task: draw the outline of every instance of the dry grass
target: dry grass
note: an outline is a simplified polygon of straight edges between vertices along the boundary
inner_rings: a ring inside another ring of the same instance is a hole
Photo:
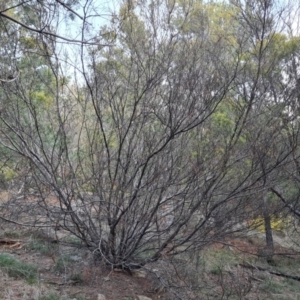
[[[33,285],[26,283],[26,281],[20,279],[18,280],[8,276],[5,272],[1,271],[0,272],[0,299],[7,300],[39,300],[39,298],[47,293],[47,289],[37,284]]]

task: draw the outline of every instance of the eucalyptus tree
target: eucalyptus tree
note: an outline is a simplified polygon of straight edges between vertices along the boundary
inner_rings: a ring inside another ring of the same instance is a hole
[[[283,26],[287,8],[276,6],[276,1],[261,1],[230,1],[239,9],[239,16],[243,20],[241,30],[246,38],[244,44],[246,48],[244,55],[244,69],[242,73],[242,79],[237,86],[236,95],[248,106],[249,119],[244,131],[249,149],[249,158],[253,167],[260,171],[261,175],[254,180],[255,191],[253,201],[261,211],[263,216],[266,234],[266,259],[271,260],[274,249],[271,224],[271,216],[283,207],[270,202],[270,190],[282,182],[281,170],[291,168],[293,159],[298,151],[299,143],[296,137],[299,129],[291,108],[298,103],[291,88],[292,82],[297,81],[298,74],[295,70],[295,57],[299,50],[299,38],[288,34],[288,30]],[[287,71],[294,64],[294,72]]]

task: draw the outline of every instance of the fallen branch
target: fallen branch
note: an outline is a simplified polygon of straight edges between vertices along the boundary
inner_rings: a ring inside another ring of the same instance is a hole
[[[244,268],[252,269],[260,271],[265,271],[273,275],[274,275],[291,279],[295,280],[300,281],[300,276],[289,275],[281,272],[271,270],[261,267],[253,265],[249,263],[245,264],[237,264],[240,266]]]
[[[12,249],[21,249],[23,245],[22,241],[18,240],[2,239],[0,239],[0,247],[4,246],[5,248]]]

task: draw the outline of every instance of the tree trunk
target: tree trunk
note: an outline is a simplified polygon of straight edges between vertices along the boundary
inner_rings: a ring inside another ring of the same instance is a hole
[[[264,190],[263,195],[263,214],[265,230],[266,243],[266,247],[264,253],[264,255],[268,263],[269,263],[273,262],[274,248],[274,244],[273,240],[271,222],[271,218],[269,210],[269,207],[267,199],[267,192],[268,191]]]

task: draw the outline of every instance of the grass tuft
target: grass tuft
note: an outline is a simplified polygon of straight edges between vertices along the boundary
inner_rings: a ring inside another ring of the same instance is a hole
[[[6,254],[1,254],[0,257],[0,268],[5,272],[11,277],[18,279],[25,279],[28,283],[32,284],[36,282],[38,272],[38,268],[35,266],[27,264],[23,262],[19,261],[12,257]]]
[[[14,231],[5,231],[4,233],[4,237],[13,239],[20,238],[20,234],[18,232]]]
[[[41,253],[43,255],[51,255],[52,253],[57,251],[58,246],[55,244],[51,244],[47,242],[43,242],[38,240],[31,240],[29,244],[28,243],[28,248],[33,251]]]
[[[41,298],[38,299],[41,300],[64,300],[57,295],[52,293],[46,296],[42,296]]]
[[[55,270],[56,271],[61,273],[65,271],[67,266],[68,266],[73,262],[70,256],[71,255],[65,254],[63,255],[61,255],[59,259],[58,259],[54,268]]]

